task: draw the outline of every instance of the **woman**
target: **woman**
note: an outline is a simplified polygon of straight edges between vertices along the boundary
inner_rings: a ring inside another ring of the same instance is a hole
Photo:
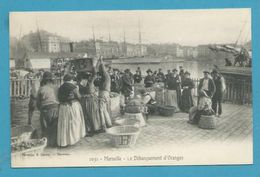
[[[112,123],[110,115],[110,106],[111,104],[110,95],[111,81],[109,73],[107,72],[103,63],[102,59],[100,59],[100,63],[99,68],[101,76],[101,84],[99,88],[99,106],[100,116],[102,127],[103,131],[104,130],[111,127],[112,125]]]
[[[183,88],[181,99],[181,105],[182,111],[187,112],[189,112],[190,108],[194,106],[192,91],[194,89],[195,85],[191,78],[190,77],[190,73],[186,71],[184,74],[184,78],[182,82],[182,90]]]
[[[78,88],[74,82],[73,80],[74,76],[70,74],[66,74],[64,77],[64,84],[59,88],[58,97],[58,98],[60,102],[59,117],[58,124],[58,130],[57,143],[58,145],[63,147],[77,143],[81,138],[85,136],[86,132],[85,127],[84,116],[82,108],[79,102],[80,96]]]
[[[149,69],[145,72],[147,72],[147,76],[145,77],[144,82],[146,88],[152,87],[155,82],[155,78],[151,69]]]
[[[180,95],[179,90],[180,92],[180,78],[178,74],[177,73],[177,69],[173,69],[173,74],[172,72],[166,82],[166,86],[167,90],[166,94],[165,103],[166,106],[172,106],[176,107],[176,112],[180,111],[179,110],[179,105]]]
[[[45,72],[41,81],[41,85],[38,91],[36,103],[37,103],[37,106],[40,111],[40,119],[41,127],[42,137],[47,137],[49,146],[56,146],[57,130],[58,115],[59,107],[59,103],[57,97],[58,88],[53,84],[53,77],[52,73],[48,72]]]
[[[77,79],[78,77],[78,82],[79,92],[81,97],[80,101],[82,108],[84,116],[85,125],[86,135],[89,136],[90,136],[92,132],[91,129],[91,123],[89,117],[87,116],[86,103],[87,89],[88,77],[89,77],[87,73],[83,72],[79,73],[78,72]]]
[[[207,94],[205,91],[201,90],[199,93],[200,98],[199,101],[198,106],[193,106],[189,111],[189,119],[188,123],[193,124],[198,124],[200,119],[201,115],[214,115],[215,113],[212,109],[212,104],[210,96],[208,95]]]
[[[93,72],[87,76],[85,77],[83,76],[81,83],[84,81],[84,86],[81,86],[83,84],[80,84],[79,90],[80,89],[81,96],[83,96],[82,103],[83,110],[85,119],[86,130],[88,135],[91,136],[92,136],[99,131],[100,131],[101,127],[101,124],[99,111],[98,98],[94,84],[95,79],[96,77],[96,73],[94,69],[93,68]]]

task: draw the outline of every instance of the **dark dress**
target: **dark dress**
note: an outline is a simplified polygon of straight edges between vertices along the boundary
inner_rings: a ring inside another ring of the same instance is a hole
[[[112,76],[111,74],[111,92],[113,92],[120,93],[121,85],[121,78],[117,75],[113,74]]]
[[[194,104],[192,94],[192,90],[195,86],[194,81],[193,83],[192,79],[188,78],[183,80],[182,85],[183,90],[181,98],[181,107],[182,111],[188,112],[191,107],[195,105]],[[186,88],[187,87],[189,88]]]
[[[158,82],[164,82],[165,81],[165,77],[164,73],[160,72],[158,72],[157,76]]]
[[[155,82],[155,78],[153,76],[149,75],[147,75],[144,80],[144,83],[146,88],[151,87],[152,87]]]
[[[133,78],[134,76],[134,83],[140,83],[142,80],[142,78],[140,74],[134,74]]]
[[[177,96],[177,101],[179,108],[181,105],[181,87],[180,83],[181,85],[180,81],[181,82],[180,78],[178,74],[175,77],[174,74],[171,73],[168,77],[168,79],[166,81],[166,88],[169,90],[176,90]]]
[[[222,82],[221,77],[217,76],[219,77],[213,77],[213,80],[215,84],[216,90],[212,98],[212,108],[214,111],[216,113],[220,115],[222,114],[222,104],[223,94],[222,89],[223,91],[222,86]],[[218,111],[217,109],[218,106]]]
[[[124,74],[122,78],[122,88],[121,90],[123,94],[125,97],[129,97],[132,91],[133,91],[132,86],[132,79],[130,75],[128,74]]]

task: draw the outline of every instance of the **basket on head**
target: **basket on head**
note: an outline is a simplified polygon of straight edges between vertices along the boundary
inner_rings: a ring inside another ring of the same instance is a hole
[[[106,133],[111,136],[110,137],[112,145],[119,148],[129,147],[133,147],[135,144],[137,139],[140,132],[140,129],[134,126],[127,125],[129,126],[118,126],[112,127],[106,130]]]

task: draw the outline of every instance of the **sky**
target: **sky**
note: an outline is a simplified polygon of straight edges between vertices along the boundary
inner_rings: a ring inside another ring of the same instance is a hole
[[[96,39],[108,40],[109,32],[112,40],[122,42],[124,38],[124,33],[127,42],[138,43],[139,21],[142,40],[142,43],[178,43],[182,45],[196,46],[202,44],[210,44],[235,43],[238,39],[238,43],[242,43],[251,40],[251,9],[221,9],[199,10],[164,10],[126,11],[91,11],[35,12],[14,12],[10,13],[10,37],[19,37],[32,31],[36,31],[38,26],[39,28],[68,38],[73,41],[87,40],[92,38],[94,32]]]

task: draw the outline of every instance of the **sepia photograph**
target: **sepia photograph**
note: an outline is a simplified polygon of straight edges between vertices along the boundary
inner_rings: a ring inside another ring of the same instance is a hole
[[[46,167],[92,167],[115,166],[163,166],[186,165],[226,165],[253,164],[252,75],[251,8],[229,8],[225,9],[145,10],[69,11],[9,12],[10,103],[11,131],[11,168]]]

